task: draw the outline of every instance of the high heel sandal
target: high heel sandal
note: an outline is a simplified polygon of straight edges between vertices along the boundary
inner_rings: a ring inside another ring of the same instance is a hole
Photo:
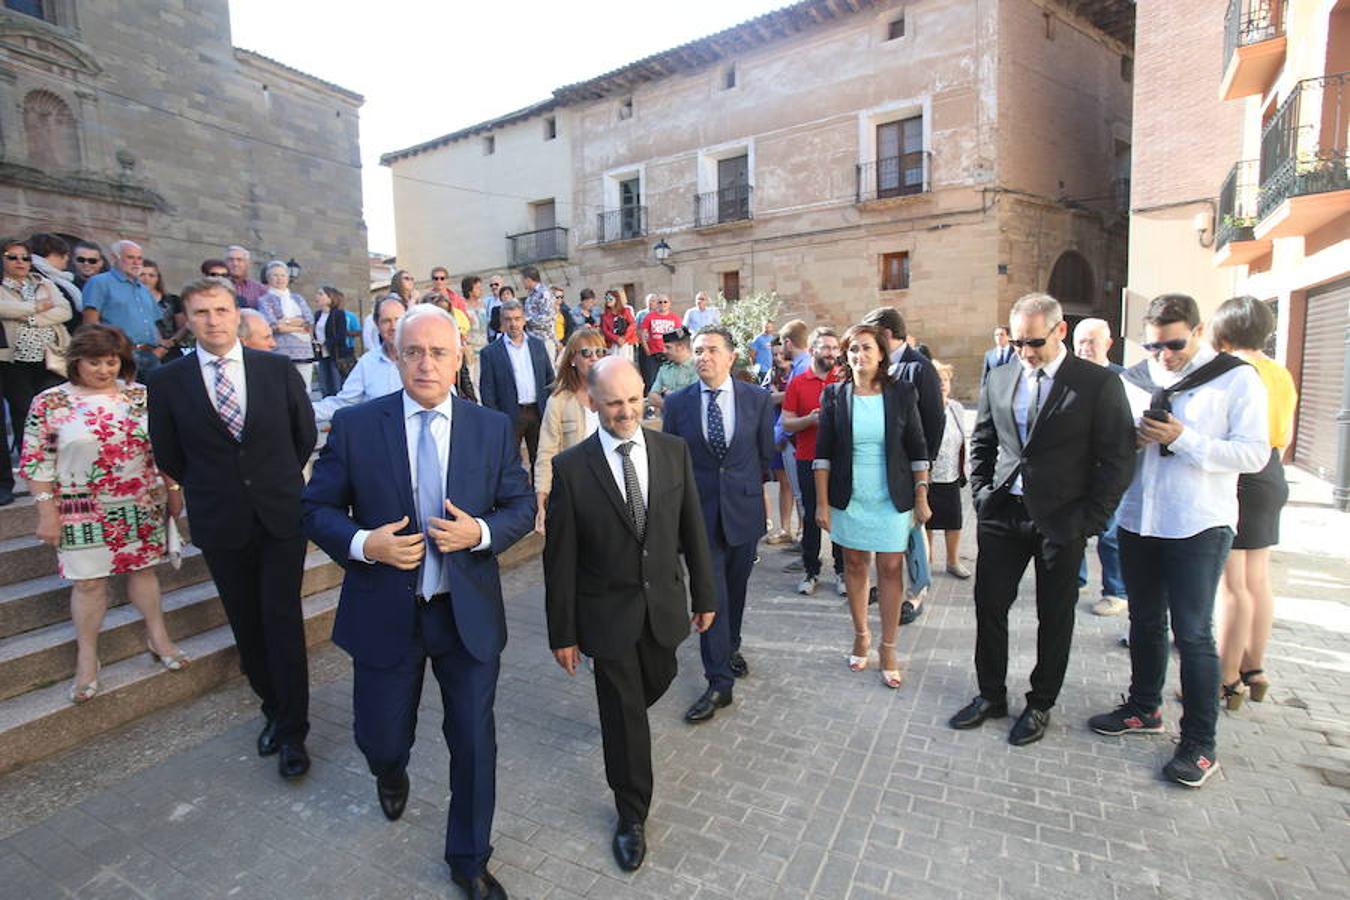
[[[902,674],[899,669],[894,669],[890,670],[882,669],[880,674],[883,684],[890,689],[897,689],[902,686],[903,681]],[[881,648],[889,648],[894,654],[895,643],[882,642]]]
[[[1258,668],[1240,672],[1241,682],[1248,687],[1250,700],[1254,702],[1264,702],[1270,685],[1267,679],[1253,680],[1255,676],[1264,676],[1264,669]]]
[[[99,688],[98,676],[101,672],[101,662],[97,665],[95,678],[90,682],[83,684],[76,683],[69,691],[68,696],[71,702],[78,705],[87,702],[97,695]]]
[[[1236,711],[1240,709],[1243,699],[1248,694],[1248,688],[1240,678],[1229,684],[1221,684],[1221,700],[1229,711]]]
[[[867,639],[862,656],[853,655],[851,652],[848,657],[848,666],[851,671],[856,672],[860,672],[866,669],[868,662],[868,653],[870,649],[870,632],[865,631],[861,632],[855,632],[855,637]]]
[[[147,640],[147,652],[161,665],[170,672],[178,672],[188,667],[192,661],[190,656],[181,649],[171,655],[160,655]]]

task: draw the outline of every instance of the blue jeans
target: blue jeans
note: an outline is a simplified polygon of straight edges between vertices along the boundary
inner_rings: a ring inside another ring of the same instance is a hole
[[[1123,598],[1128,596],[1121,570],[1117,519],[1114,513],[1108,522],[1105,531],[1097,538],[1097,552],[1102,571],[1102,595]],[[1088,581],[1088,573],[1085,555],[1079,571],[1078,582],[1080,588],[1086,586]]]
[[[1180,734],[1212,753],[1215,745],[1220,683],[1219,663],[1212,627],[1215,593],[1233,538],[1233,530],[1222,525],[1183,539],[1148,538],[1121,528],[1119,534],[1122,568],[1129,597],[1131,676],[1129,701],[1143,711],[1152,712],[1160,709],[1168,661],[1167,635],[1169,620],[1174,642],[1179,652],[1183,706]]]
[[[321,392],[324,397],[334,396],[341,390],[341,378],[338,367],[337,360],[331,357],[323,357],[317,361]]]
[[[931,585],[931,576],[927,552],[927,544],[924,526],[915,522],[910,531],[906,553],[906,566],[909,585],[907,591],[908,597],[914,597]]]

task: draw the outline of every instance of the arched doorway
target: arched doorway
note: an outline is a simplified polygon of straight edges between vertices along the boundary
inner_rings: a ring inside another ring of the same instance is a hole
[[[1072,314],[1081,317],[1093,315],[1096,307],[1095,283],[1091,267],[1087,260],[1077,251],[1069,250],[1061,254],[1054,265],[1046,291],[1057,299],[1065,309],[1066,315]]]

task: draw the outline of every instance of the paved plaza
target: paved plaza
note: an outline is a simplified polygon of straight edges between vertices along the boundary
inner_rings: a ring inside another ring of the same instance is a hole
[[[1350,896],[1350,588],[1343,517],[1301,497],[1296,484],[1275,566],[1280,610],[1268,666],[1273,685],[1268,701],[1221,717],[1218,776],[1199,792],[1162,782],[1157,771],[1170,756],[1180,708],[1168,687],[1167,736],[1112,741],[1087,731],[1086,716],[1113,706],[1128,681],[1128,653],[1118,645],[1125,620],[1096,618],[1086,610],[1096,593],[1084,592],[1068,679],[1045,741],[1019,750],[1004,740],[1012,719],[958,734],[944,721],[974,694],[972,585],[938,573],[927,613],[900,635],[905,687],[889,692],[875,670],[851,674],[844,664],[851,634],[846,609],[827,580],[813,598],[795,596],[790,554],[766,546],[753,578],[745,650],[752,674],[737,685],[735,705],[701,727],[684,725],[680,715],[703,688],[696,640],[681,647],[681,676],[652,712],[657,780],[647,863],[636,875],[621,874],[608,850],[615,814],[605,782],[591,675],[564,676],[547,650],[539,567],[532,562],[504,576],[511,632],[497,702],[499,769],[493,871],[515,898],[1000,898],[1302,898]],[[329,647],[313,656],[312,773],[289,785],[252,748],[261,721],[242,682],[0,779],[0,894],[6,897],[341,898],[455,896],[442,855],[448,776],[437,691],[425,689],[408,811],[397,824],[381,817],[372,780],[351,738],[350,671],[345,655]],[[1028,579],[1014,611],[1010,687],[1017,712],[1034,653],[1034,612]],[[968,530],[963,553],[974,556],[974,534]]]

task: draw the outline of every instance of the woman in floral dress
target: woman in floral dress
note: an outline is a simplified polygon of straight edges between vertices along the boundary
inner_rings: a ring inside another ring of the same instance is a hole
[[[147,430],[146,388],[129,380],[135,375],[132,347],[120,330],[101,324],[84,325],[72,339],[67,352],[69,381],[40,393],[34,400],[27,420],[21,471],[28,482],[38,510],[37,538],[57,548],[61,575],[72,581],[71,618],[76,630],[78,654],[70,699],[77,704],[90,699],[99,691],[97,641],[108,603],[107,576],[126,574],[128,595],[147,623],[147,650],[164,668],[177,672],[191,662],[167,633],[154,567],[166,557],[166,511],[176,517],[182,510],[181,492],[155,466]]]

